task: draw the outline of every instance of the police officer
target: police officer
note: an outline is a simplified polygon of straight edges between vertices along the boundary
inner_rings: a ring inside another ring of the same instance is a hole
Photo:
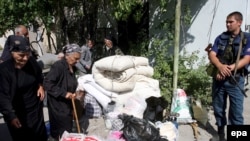
[[[214,115],[216,119],[216,123],[218,130],[219,140],[225,140],[225,134],[224,129],[227,124],[236,125],[241,125],[244,123],[243,112],[243,106],[244,96],[239,88],[244,89],[244,73],[247,66],[250,60],[250,38],[249,34],[241,31],[241,26],[243,18],[241,13],[236,11],[229,14],[226,19],[226,23],[227,31],[222,33],[216,38],[213,46],[209,56],[211,63],[215,65],[218,71],[214,77],[213,75],[212,96],[212,102],[214,110]],[[229,97],[230,104],[228,118],[228,123],[227,123],[226,112],[227,97]],[[238,52],[242,42],[242,48],[239,61],[236,63]],[[235,81],[231,81],[233,76],[236,81],[237,85],[236,87]],[[236,69],[236,74],[234,77],[234,72]]]

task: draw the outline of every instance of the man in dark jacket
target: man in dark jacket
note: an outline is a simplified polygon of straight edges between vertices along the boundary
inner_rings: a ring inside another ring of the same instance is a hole
[[[116,44],[115,38],[111,36],[106,36],[104,39],[104,45],[102,49],[102,58],[114,55],[124,55],[124,53],[122,51]]]
[[[213,75],[212,92],[212,103],[214,111],[214,115],[216,120],[216,124],[218,128],[218,135],[220,141],[225,140],[225,127],[227,124],[232,125],[244,125],[244,119],[243,114],[244,92],[241,90],[244,89],[244,80],[245,70],[248,65],[250,61],[250,38],[249,33],[242,32],[241,27],[243,19],[242,14],[236,11],[229,14],[226,19],[226,23],[227,31],[217,36],[209,54],[209,58],[212,64],[217,68],[217,72]],[[229,97],[229,112],[228,116],[226,115],[227,99]]]

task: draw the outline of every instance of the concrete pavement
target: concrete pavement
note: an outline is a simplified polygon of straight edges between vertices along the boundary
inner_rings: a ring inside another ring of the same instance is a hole
[[[213,110],[211,109],[208,114],[209,118],[209,120],[206,127],[200,124],[198,124],[198,141],[208,141],[217,134],[217,128],[215,124],[215,119],[213,114]],[[190,124],[186,124],[184,125],[179,125],[179,129],[178,127],[179,132],[179,136],[178,141],[193,141],[195,140],[193,130]],[[248,97],[244,99],[244,110],[243,114],[244,118],[244,124],[246,125],[250,125],[250,91],[249,89],[246,93]],[[250,84],[246,86],[248,87],[246,88],[250,88]],[[228,114],[228,110],[227,108],[227,112]],[[229,106],[228,104],[227,106]]]

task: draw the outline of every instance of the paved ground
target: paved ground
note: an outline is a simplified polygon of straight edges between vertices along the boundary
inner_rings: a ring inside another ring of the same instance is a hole
[[[203,125],[199,123],[198,124],[197,131],[198,129],[198,137],[197,141],[208,141],[217,134],[216,133],[215,119],[213,114],[213,110],[211,108],[208,113],[209,120],[206,126]],[[190,124],[179,124],[178,129],[179,133],[179,137],[178,137],[177,141],[192,141],[196,140],[194,134],[192,127]],[[244,113],[243,113],[245,120],[245,124],[246,124],[250,125],[250,105],[249,107],[250,99],[250,90],[246,92],[248,96],[249,97],[245,98],[244,105]],[[102,132],[102,129],[96,129],[99,130],[95,132]],[[250,85],[246,86],[249,87],[250,87]]]
[[[216,129],[217,129],[215,125],[215,119],[213,115],[213,110],[210,110],[208,116],[209,114],[209,121],[207,125],[208,126],[203,126],[200,124],[199,123],[198,130],[199,134],[198,139],[198,141],[209,141],[209,139],[216,135]],[[178,141],[193,141],[195,140],[192,128],[189,123],[185,125],[179,125],[179,129],[178,127],[179,132],[179,136]],[[248,90],[246,94],[249,96],[244,100],[244,111],[243,116],[244,114],[244,119],[245,125],[250,125],[250,105],[249,107],[250,101],[250,90]],[[250,85],[246,86],[249,87],[250,87]]]
[[[198,133],[199,133],[197,141],[209,141],[210,139],[211,138],[216,135],[216,130],[215,121],[212,110],[210,110],[208,116],[209,114],[209,121],[206,126],[204,126],[200,124],[198,124]],[[179,124],[178,130],[179,132],[179,136],[177,141],[193,141],[195,140],[193,130],[190,124]],[[250,105],[249,107],[250,99],[250,90],[248,91],[247,92],[248,98],[245,98],[244,105],[244,112],[245,124],[246,124],[250,125]],[[2,118],[0,118],[0,141],[12,141],[7,139],[8,135],[8,133],[5,126]],[[44,108],[45,117],[45,121],[48,121],[47,108]],[[96,132],[100,132],[102,131],[98,131]],[[248,87],[250,87],[249,85]],[[101,128],[100,130],[102,130]]]

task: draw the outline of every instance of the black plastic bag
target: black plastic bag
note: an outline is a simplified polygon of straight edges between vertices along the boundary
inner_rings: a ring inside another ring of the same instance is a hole
[[[158,129],[156,128],[146,120],[145,119],[141,119],[133,116],[131,115],[123,114],[118,116],[123,122],[124,126],[121,130],[123,131],[123,137],[128,141],[168,141],[165,139],[161,138],[160,134]]]

